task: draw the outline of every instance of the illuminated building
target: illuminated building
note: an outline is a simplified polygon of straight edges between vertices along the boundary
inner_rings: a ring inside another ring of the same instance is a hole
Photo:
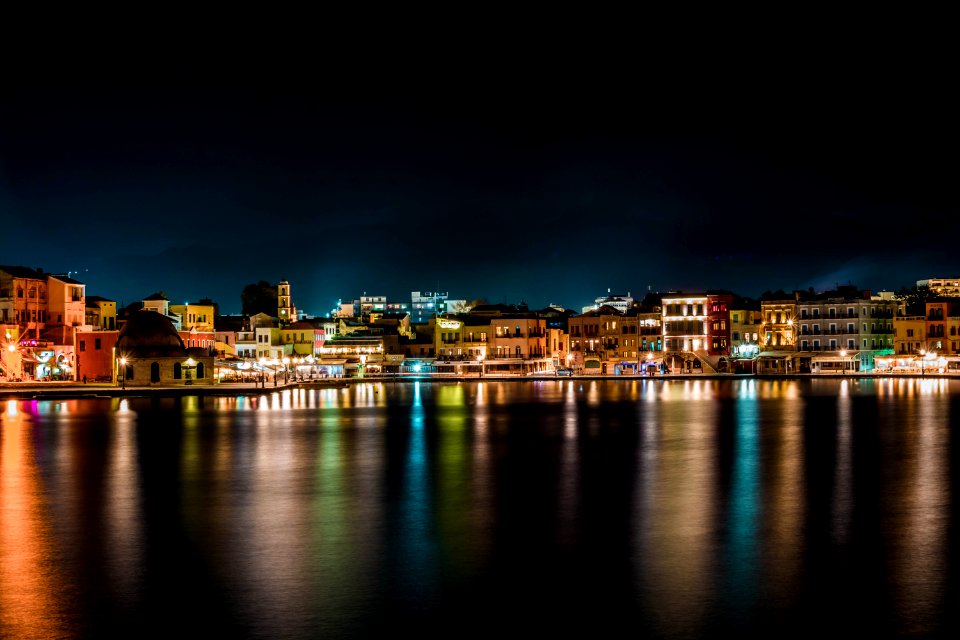
[[[202,301],[202,302],[179,304],[170,304],[168,307],[171,315],[179,316],[180,320],[181,330],[188,331],[192,329],[203,332],[213,331],[214,327],[215,305],[210,301]]]
[[[433,365],[438,373],[479,373],[483,360],[487,357],[488,335],[491,330],[489,318],[474,316],[470,314],[455,314],[441,316],[430,321],[433,326],[434,344],[436,359]]]
[[[942,299],[940,300],[926,302],[924,346],[922,348],[929,353],[934,353],[940,356],[955,355],[960,353],[959,346],[958,326],[960,326],[960,301]]]
[[[84,323],[96,329],[107,330],[117,330],[117,310],[116,301],[98,296],[86,296],[85,318]]]
[[[491,318],[488,345],[484,368],[491,373],[505,373],[516,374],[552,370],[552,362],[547,354],[546,335],[546,319],[531,312],[524,314],[508,314]]]
[[[796,364],[799,371],[816,373],[839,368],[838,363],[844,361],[838,354],[845,351],[851,370],[873,371],[875,356],[893,355],[893,321],[900,304],[894,300],[877,300],[872,298],[869,291],[860,291],[852,286],[844,286],[835,290],[809,295],[798,300],[799,345]]]
[[[716,372],[721,357],[729,356],[730,342],[730,320],[729,313],[733,298],[730,293],[688,293],[666,294],[662,298],[662,312],[664,339],[664,361],[672,371],[699,371]]]
[[[798,366],[796,353],[798,346],[797,339],[799,330],[797,305],[800,293],[795,291],[792,298],[778,299],[763,299],[760,303],[760,323],[758,327],[759,351],[757,358],[756,372],[766,374],[786,374],[795,372]]]
[[[149,310],[141,310],[131,314],[117,336],[115,352],[115,362],[119,372],[118,377],[126,387],[147,387],[157,385],[189,385],[195,382],[210,384],[213,380],[214,358],[211,349],[187,348],[168,316]]]
[[[932,293],[938,296],[944,296],[955,297],[960,296],[960,278],[930,278],[917,281],[917,288],[929,288]]]
[[[297,310],[292,301],[290,283],[285,280],[281,280],[277,286],[277,317],[280,324],[282,325],[299,321]]]
[[[898,315],[893,318],[894,336],[894,352],[898,355],[914,355],[919,354],[920,350],[925,348],[926,342],[926,317],[921,315],[913,316],[904,316]]]

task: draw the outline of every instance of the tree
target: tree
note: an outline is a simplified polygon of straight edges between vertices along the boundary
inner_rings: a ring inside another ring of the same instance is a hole
[[[276,287],[265,281],[262,280],[257,283],[252,283],[245,286],[241,292],[242,313],[246,315],[254,315],[260,313],[264,313],[272,317],[276,315],[278,307],[278,299]]]

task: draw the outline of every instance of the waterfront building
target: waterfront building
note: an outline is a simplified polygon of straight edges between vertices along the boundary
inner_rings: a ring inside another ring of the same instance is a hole
[[[941,356],[951,356],[960,353],[958,349],[958,326],[960,326],[960,300],[944,299],[926,302],[925,325],[925,337],[923,351]]]
[[[280,328],[280,340],[283,345],[291,345],[291,355],[297,357],[320,356],[320,347],[325,343],[325,333],[323,328],[312,322],[301,320]]]
[[[799,347],[795,364],[798,372],[873,371],[875,356],[893,355],[893,321],[900,304],[894,300],[873,300],[869,291],[858,291],[854,286],[842,286],[834,290],[808,296],[798,301]]]
[[[734,305],[730,312],[731,341],[730,345],[731,357],[740,359],[757,357],[761,347],[761,327],[763,323],[763,313],[761,309],[748,308]]]
[[[115,349],[119,335],[119,331],[96,328],[76,332],[76,377],[78,381],[101,382],[115,382],[117,356]]]
[[[730,310],[733,300],[733,295],[725,292],[708,293],[707,298],[707,355],[711,356],[710,363],[715,370],[719,357],[729,356],[731,339]]]
[[[568,326],[570,342],[570,366],[576,373],[595,374],[603,373],[605,356],[603,352],[603,341],[600,337],[605,315],[608,322],[610,317],[618,316],[615,310],[611,307],[596,309],[590,308],[587,312],[568,318]]]
[[[491,330],[489,317],[465,314],[447,314],[429,322],[434,328],[434,347],[436,355],[436,361],[433,366],[437,372],[444,373],[460,372],[465,373],[479,373],[487,356],[488,335]]]
[[[23,369],[23,356],[20,349],[20,326],[15,324],[0,324],[0,381],[9,382],[22,380],[24,374]]]
[[[122,385],[137,387],[160,385],[191,385],[195,382],[210,383],[214,372],[214,357],[211,350],[203,348],[187,348],[169,317],[152,310],[145,309],[131,314],[118,334],[114,351],[118,368],[118,379]]]
[[[896,315],[893,320],[894,336],[894,351],[897,356],[915,355],[919,354],[920,350],[925,348],[926,340],[926,317],[922,315]]]
[[[800,328],[798,321],[798,302],[801,292],[794,292],[792,297],[786,298],[783,291],[777,291],[773,298],[760,299],[760,323],[758,328],[759,346],[755,369],[756,373],[771,374],[785,374],[792,373],[797,369],[796,354],[798,344],[797,339]]]
[[[401,353],[398,335],[370,334],[355,333],[347,336],[338,336],[324,341],[323,346],[319,348],[319,357],[315,363],[321,376],[347,376],[374,375],[400,372],[405,356]]]
[[[29,337],[40,339],[40,331],[45,325],[47,318],[48,301],[47,296],[47,278],[41,269],[36,270],[20,266],[0,266],[0,324],[13,324],[18,325],[21,339]]]
[[[552,362],[547,354],[546,337],[546,320],[534,313],[501,315],[490,319],[490,329],[488,346],[484,367],[487,372],[498,373],[520,374],[551,370]]]
[[[672,371],[703,372],[716,372],[722,360],[730,355],[731,332],[730,317],[730,308],[733,302],[733,295],[726,292],[702,293],[676,293],[663,295],[661,308],[664,350],[664,361]]]

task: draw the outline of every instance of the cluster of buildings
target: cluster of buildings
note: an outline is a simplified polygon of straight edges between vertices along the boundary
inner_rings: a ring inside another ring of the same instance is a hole
[[[243,316],[219,315],[214,300],[174,304],[160,291],[120,310],[114,300],[86,294],[86,285],[68,276],[20,266],[0,266],[0,381],[47,380],[105,381],[132,386],[206,384],[225,381],[274,382],[279,380],[426,373],[438,376],[528,375],[567,369],[582,375],[655,375],[659,373],[756,373],[767,374],[924,371],[960,371],[960,279],[931,278],[917,283],[925,298],[913,304],[889,291],[875,294],[849,286],[823,292],[803,291],[767,293],[755,300],[724,291],[648,293],[641,299],[608,293],[577,312],[555,305],[533,311],[524,305],[470,303],[439,292],[412,292],[409,303],[366,294],[340,304],[325,318],[307,318],[298,313],[288,280],[276,284],[276,309]]]

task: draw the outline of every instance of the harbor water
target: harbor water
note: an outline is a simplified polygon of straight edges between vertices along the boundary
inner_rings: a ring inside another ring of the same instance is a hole
[[[339,388],[263,390],[250,395],[218,396],[10,399],[0,407],[0,638],[249,638],[486,637],[492,636],[693,638],[851,636],[877,638],[947,638],[960,633],[960,431],[960,379],[851,379],[699,379],[396,381],[360,382]]]

